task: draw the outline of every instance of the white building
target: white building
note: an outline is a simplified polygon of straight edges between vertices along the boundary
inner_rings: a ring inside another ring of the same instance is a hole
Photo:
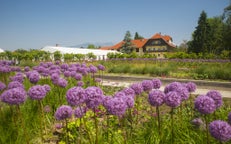
[[[46,46],[41,49],[41,50],[51,53],[53,53],[57,51],[58,51],[62,54],[67,54],[65,53],[74,54],[83,54],[85,55],[89,53],[93,53],[96,57],[97,60],[100,60],[107,59],[107,54],[110,53],[119,53],[118,51],[110,50],[105,50],[95,49],[79,48],[62,47],[58,46]]]

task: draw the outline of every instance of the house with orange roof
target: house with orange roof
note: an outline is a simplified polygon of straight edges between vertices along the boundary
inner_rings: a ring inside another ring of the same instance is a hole
[[[133,51],[134,51],[140,55],[145,53],[152,54],[156,55],[156,57],[161,58],[163,58],[165,53],[175,51],[173,50],[177,47],[176,46],[172,41],[172,37],[168,35],[161,35],[161,33],[156,33],[156,34],[151,37],[152,38],[146,39],[139,39],[133,40],[131,41],[134,46]],[[122,47],[125,42],[123,41],[120,42],[112,46],[103,47],[100,49],[105,50],[113,50],[120,51]]]

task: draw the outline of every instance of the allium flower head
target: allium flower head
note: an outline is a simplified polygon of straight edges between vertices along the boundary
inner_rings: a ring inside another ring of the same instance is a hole
[[[23,88],[19,87],[15,88],[9,89],[3,92],[1,96],[1,99],[2,101],[11,105],[18,105],[24,103],[25,99],[26,101],[27,96],[26,92]]]
[[[83,87],[84,83],[83,81],[78,81],[77,84],[78,87]]]
[[[43,85],[43,86],[46,91],[47,94],[51,89],[49,85],[47,84]]]
[[[174,91],[169,91],[171,92],[168,92],[165,96],[164,100],[166,105],[167,105],[174,108],[180,105],[181,103],[181,97],[178,93]]]
[[[131,88],[125,88],[121,91],[124,92],[126,96],[130,96],[134,98],[135,98],[135,91]]]
[[[14,76],[9,78],[13,81],[17,81],[21,83],[23,83],[24,79],[24,77],[22,73],[18,73]]]
[[[186,82],[186,88],[187,88],[189,92],[195,92],[196,90],[196,84],[192,82],[188,82],[187,84]]]
[[[97,73],[98,70],[97,67],[96,67],[92,65],[90,65],[89,68],[91,73]]]
[[[89,87],[85,89],[86,97],[87,95],[86,103],[89,108],[95,108],[101,104],[103,100],[103,91],[98,87],[91,86],[93,87]]]
[[[40,79],[40,74],[36,71],[31,71],[28,77],[30,82],[34,84],[36,84]]]
[[[164,92],[163,92],[159,90],[153,90],[149,92],[148,99],[149,103],[153,106],[159,106],[163,104],[164,102],[165,95]]]
[[[188,99],[189,97],[189,93],[187,88],[182,85],[182,86],[177,87],[175,91],[179,94],[178,95],[182,96],[181,97],[182,102],[183,101]]]
[[[97,67],[99,70],[104,71],[105,69],[105,67],[101,64],[100,63]]]
[[[44,112],[47,113],[51,112],[51,107],[48,105],[46,105],[43,109]]]
[[[0,91],[1,91],[6,88],[6,85],[2,82],[0,80]]]
[[[70,71],[66,71],[63,73],[65,77],[70,77],[71,76],[71,72]]]
[[[78,73],[76,73],[74,77],[76,80],[82,80],[82,74]]]
[[[46,95],[46,91],[47,92],[44,86],[40,85],[34,85],[36,86],[32,86],[28,91],[28,96],[33,100],[39,100],[43,99]]]
[[[142,84],[143,90],[148,92],[149,91],[153,89],[153,82],[150,80],[143,80],[141,84]]]
[[[87,111],[87,107],[78,107],[74,110],[74,114],[76,118],[81,118],[85,115]]]
[[[24,85],[21,83],[17,81],[13,81],[8,84],[8,89],[10,89],[20,87],[24,89]]]
[[[68,83],[67,80],[66,80],[63,78],[59,78],[57,84],[59,86],[63,88],[65,88],[66,87]]]
[[[216,120],[212,122],[209,125],[209,131],[211,135],[212,136],[216,139],[220,141],[221,142],[226,142],[230,140],[231,138],[231,127],[227,122],[219,120]]]
[[[195,109],[199,111],[200,113],[205,114],[209,114],[214,112],[216,108],[215,101],[211,98],[207,96],[203,95],[198,96],[195,100],[194,103],[194,105]]]
[[[77,106],[85,102],[87,97],[86,96],[85,90],[81,87],[72,87],[74,88],[70,88],[66,93],[66,98],[68,103],[73,106]]]
[[[153,85],[154,90],[155,89],[159,89],[161,87],[162,83],[160,80],[161,79],[152,79]]]
[[[53,83],[53,84],[57,84],[60,77],[58,73],[55,73],[51,74],[51,79]]]
[[[24,69],[25,73],[26,72],[30,71],[30,67],[29,66],[25,66]]]
[[[221,107],[223,103],[222,99],[222,95],[217,91],[216,90],[212,90],[210,91],[205,95],[211,98],[215,101],[216,108],[217,108]]]
[[[109,99],[106,104],[105,107],[110,114],[118,116],[122,116],[125,112],[127,108],[127,106],[125,102],[124,102],[122,98],[116,97]]]
[[[141,83],[135,83],[131,85],[130,88],[132,88],[135,92],[136,95],[138,95],[142,93],[143,91],[143,87]]]
[[[63,120],[68,118],[72,118],[71,117],[73,113],[73,111],[71,107],[67,105],[63,105],[61,106],[56,110],[55,114],[55,118],[58,120]]]
[[[165,87],[164,92],[165,94],[171,91],[175,91],[177,88],[182,86],[183,85],[179,82],[173,82],[169,84]]]

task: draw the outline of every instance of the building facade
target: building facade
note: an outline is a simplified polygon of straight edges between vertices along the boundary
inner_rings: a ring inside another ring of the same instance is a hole
[[[159,33],[154,34],[151,38],[147,39],[141,39],[133,40],[131,41],[134,46],[133,51],[134,51],[140,55],[145,53],[152,54],[159,58],[163,58],[165,53],[175,51],[173,50],[177,47],[176,46],[172,41],[172,39],[170,36],[166,35],[162,35]],[[104,47],[100,48],[103,50],[115,50],[120,51],[122,46],[124,43],[124,41],[122,41],[112,46]]]

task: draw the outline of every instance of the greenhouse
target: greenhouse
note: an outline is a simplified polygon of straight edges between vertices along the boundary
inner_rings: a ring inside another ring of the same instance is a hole
[[[68,54],[66,53],[73,54],[82,54],[86,55],[87,54],[92,53],[96,56],[96,60],[100,60],[107,59],[107,54],[110,53],[118,53],[117,51],[109,50],[92,49],[82,48],[74,48],[68,47],[52,46],[46,46],[41,49],[41,50],[51,53],[53,53],[57,51],[58,51],[62,54]]]

